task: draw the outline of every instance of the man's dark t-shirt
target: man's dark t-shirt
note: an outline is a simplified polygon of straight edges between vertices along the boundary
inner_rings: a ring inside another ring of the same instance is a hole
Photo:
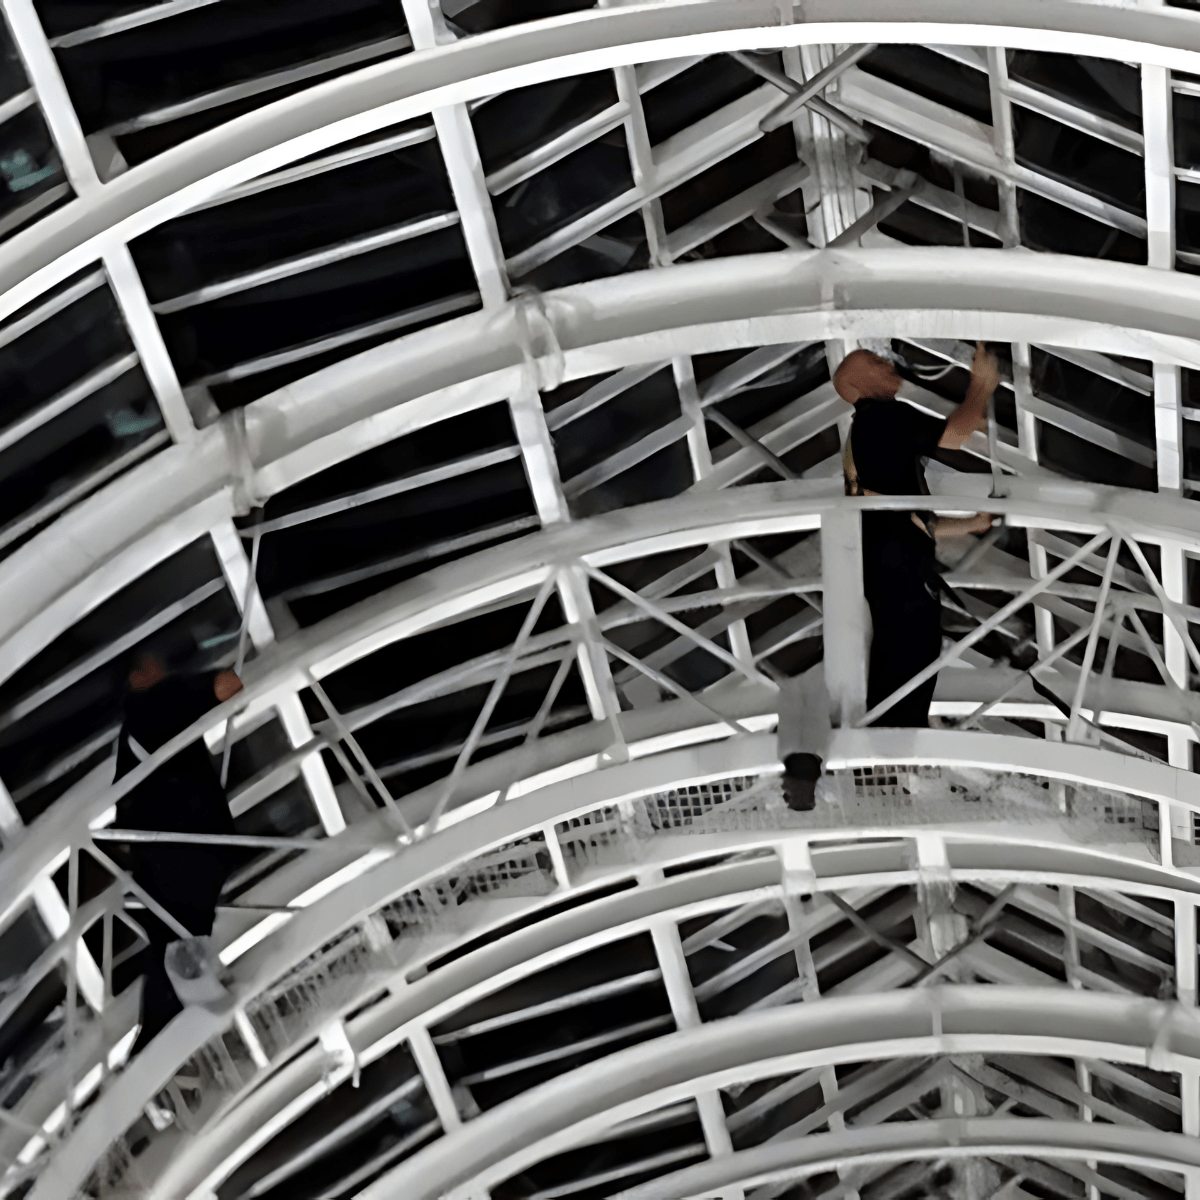
[[[856,403],[851,431],[851,447],[859,483],[864,489],[886,495],[907,495],[928,494],[921,459],[934,453],[946,426],[945,420],[924,414],[904,401],[863,397]],[[897,537],[932,554],[933,540],[915,525],[907,511],[864,514],[864,537]]]
[[[195,740],[117,803],[117,824],[122,828],[201,834],[228,834],[236,831],[225,794],[202,737]],[[211,933],[217,899],[233,863],[228,849],[218,846],[157,842],[131,844],[129,853],[134,879],[194,934]],[[178,734],[218,703],[213,690],[215,672],[191,676],[170,676],[144,692],[129,692],[125,704],[125,721],[119,738],[116,777],[120,778]]]
[[[166,830],[177,832],[210,833],[233,833],[233,825],[224,793],[202,737],[195,740],[118,802],[118,821],[123,828]],[[217,704],[214,692],[215,671],[191,676],[170,676],[143,692],[131,691],[125,700],[125,718],[119,740],[115,779],[119,779],[137,767],[145,754],[152,754]]]

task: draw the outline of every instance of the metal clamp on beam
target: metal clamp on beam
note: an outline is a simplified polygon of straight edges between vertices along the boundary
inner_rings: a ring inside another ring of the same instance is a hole
[[[532,288],[520,288],[512,301],[518,343],[525,362],[534,372],[538,391],[551,391],[561,385],[565,372],[565,357],[552,322],[547,312],[542,292]]]

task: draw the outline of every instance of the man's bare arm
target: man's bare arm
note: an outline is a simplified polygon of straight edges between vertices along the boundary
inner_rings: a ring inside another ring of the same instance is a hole
[[[938,444],[943,449],[961,449],[973,432],[986,428],[988,402],[999,381],[998,371],[995,358],[982,342],[978,342],[972,366],[972,374],[966,397],[949,418]]]
[[[984,534],[992,527],[993,515],[988,513],[979,513],[968,517],[939,517],[934,524],[933,531],[935,539],[951,538],[971,534]]]
[[[243,685],[237,674],[233,670],[227,669],[220,672],[214,679],[214,694],[218,701],[224,702],[242,690]]]

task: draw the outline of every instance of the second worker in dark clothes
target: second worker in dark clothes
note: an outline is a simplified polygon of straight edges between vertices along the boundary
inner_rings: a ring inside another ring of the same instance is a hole
[[[940,603],[934,538],[986,531],[992,520],[988,514],[956,519],[935,518],[929,512],[881,511],[862,514],[863,586],[872,618],[873,632],[868,668],[868,710],[939,658],[941,647]],[[857,350],[846,356],[834,375],[835,390],[856,409],[844,457],[847,495],[928,495],[922,460],[940,448],[960,449],[973,432],[986,427],[988,402],[999,380],[993,355],[978,344],[966,397],[947,420],[929,416],[896,396],[903,382],[889,361],[867,350]],[[880,715],[875,724],[898,727],[927,727],[936,674]]]
[[[236,694],[243,686],[233,670],[171,676],[157,657],[143,654],[131,672],[118,748],[115,779],[123,777],[217,704]],[[235,831],[226,796],[203,739],[197,738],[118,802],[116,820],[119,828],[202,834],[231,834]],[[143,889],[195,937],[211,934],[219,895],[232,866],[229,852],[222,847],[151,842],[130,845],[131,876]],[[144,917],[150,945],[141,1001],[141,1025],[133,1053],[145,1046],[183,1008],[163,965],[167,946],[180,936],[149,910]]]

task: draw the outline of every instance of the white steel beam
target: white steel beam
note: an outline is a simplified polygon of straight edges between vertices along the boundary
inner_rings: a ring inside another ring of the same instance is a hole
[[[218,522],[210,531],[232,597],[245,618],[244,603],[249,602],[248,634],[253,646],[260,652],[275,642],[275,633],[255,579],[250,579],[250,560],[238,531],[231,520]],[[320,752],[315,750],[302,760],[301,770],[324,832],[331,837],[344,829],[346,824],[330,777]],[[296,748],[312,742],[313,731],[298,692],[281,697],[276,710],[291,747]],[[227,725],[226,738],[233,736]]]
[[[56,940],[64,936],[71,926],[71,915],[67,905],[52,878],[48,873],[35,880],[32,890],[32,902],[49,935]],[[101,970],[81,938],[76,947],[74,968],[80,993],[91,1008],[98,1013],[105,1005],[106,997],[105,983]],[[6,844],[14,847],[20,844],[23,834],[23,821],[6,787],[0,780],[0,831]]]
[[[461,220],[468,251],[486,313],[503,305],[510,294],[508,270],[467,106],[461,103],[433,110],[434,123]],[[536,359],[531,326],[535,304],[518,300],[517,342],[527,358],[520,383],[510,398],[510,409],[537,514],[543,526],[568,521],[570,516],[538,387],[542,372]],[[614,723],[619,709],[606,657],[587,635],[594,625],[594,613],[585,582],[566,571],[560,578],[559,592],[568,620],[580,628],[579,669],[594,717],[608,716]],[[435,6],[420,0],[405,0],[404,9],[416,50],[430,50],[454,40]]]
[[[1173,95],[1170,71],[1160,66],[1146,65],[1142,67],[1141,84],[1144,136],[1148,261],[1150,266],[1173,271],[1175,264],[1174,196],[1175,186]]]
[[[1192,321],[1194,280],[1179,273],[1077,258],[934,247],[826,252],[792,252],[684,265],[566,288],[544,296],[546,321],[563,352],[563,379],[721,349],[824,340],[832,336],[945,336],[1043,342],[1138,356],[1151,352],[1157,361],[1200,365],[1200,321]],[[168,534],[161,518],[216,498],[247,470],[276,490],[379,439],[518,392],[526,371],[511,306],[497,312],[463,317],[362,354],[248,406],[244,442],[231,418],[199,432],[189,447],[130,473],[63,517],[13,556],[0,584],[0,678],[5,676],[75,618],[68,613],[92,602],[89,573],[127,548],[128,580],[137,576],[140,538],[159,543]]]
[[[362,1200],[383,1200],[399,1194],[417,1200],[439,1200],[461,1188],[484,1189],[580,1142],[601,1129],[705,1089],[779,1076],[834,1062],[946,1053],[998,1052],[1100,1057],[1116,1062],[1149,1064],[1162,1016],[1159,1001],[1062,990],[960,985],[951,987],[895,991],[879,996],[851,996],[743,1014],[624,1050],[542,1085],[480,1116],[459,1134],[442,1139],[378,1180],[362,1194]],[[1175,1165],[1200,1163],[1200,1150],[1186,1137],[1129,1129],[1151,1155],[1159,1154]],[[1190,1026],[1178,1025],[1160,1062],[1175,1068],[1200,1054],[1200,1035]],[[832,1135],[845,1157],[855,1143],[871,1145],[869,1129]],[[1120,1127],[1094,1126],[1097,1157],[1102,1158],[1102,1135]],[[963,1134],[976,1133],[975,1121],[955,1122]],[[1136,1146],[1121,1142],[1121,1152],[1136,1158]],[[792,1151],[809,1138],[782,1142]],[[1081,1126],[1070,1127],[1076,1137],[1084,1136]],[[698,1194],[689,1188],[671,1195]]]
[[[449,865],[553,821],[561,821],[624,796],[637,795],[694,780],[778,769],[773,737],[759,734],[679,750],[572,776],[479,811],[471,819],[449,827],[405,850],[378,861],[357,883],[352,894],[337,891],[296,915],[285,937],[262,942],[239,965],[239,990],[246,988],[245,999],[287,969],[292,960],[320,947],[342,928]],[[1200,808],[1200,782],[1180,771],[1085,746],[1045,743],[1032,739],[931,730],[836,730],[827,761],[832,769],[886,762],[901,765],[915,763],[1018,772],[1108,791],[1129,792],[1161,801],[1166,795]]]
[[[483,34],[466,41],[379,63],[319,84],[193,139],[186,147],[126,171],[96,194],[50,214],[0,249],[1,317],[103,254],[100,240],[113,235],[123,241],[253,178],[407,118],[516,87],[610,67],[735,50],[845,42],[927,42],[969,45],[1004,45],[1145,62],[1200,75],[1200,33],[1187,11],[1084,0],[1015,0],[989,10],[972,10],[966,23],[959,5],[942,0],[915,0],[899,12],[876,1],[809,0],[803,22],[781,26],[777,6],[766,0],[694,0],[667,6],[616,7],[591,14],[586,21],[573,14]],[[12,0],[11,9],[33,11],[32,0]]]
[[[870,497],[849,501],[830,485],[799,482],[693,494],[641,508],[635,529],[623,512],[546,529],[534,536],[445,565],[416,580],[405,581],[262,655],[236,707],[248,715],[271,708],[305,681],[307,671],[325,675],[393,641],[492,604],[527,594],[544,580],[547,562],[582,562],[601,568],[616,561],[727,540],[817,528],[823,517],[868,508],[903,507],[929,498]],[[1144,540],[1178,541],[1183,530],[1168,523],[1200,522],[1191,505],[1177,500],[1178,514],[1161,498],[1060,483],[1014,480],[1008,497],[989,501],[991,507],[1019,525],[1096,530],[1098,510],[1133,530]],[[72,823],[89,821],[111,802],[101,793],[53,809],[35,825],[21,855],[0,857],[0,895],[19,897],[69,834]],[[979,496],[939,497],[948,509],[962,511],[978,507]],[[1142,778],[1170,769],[1134,759]],[[1170,790],[1154,794],[1170,802],[1192,804],[1183,794]],[[204,729],[216,727],[225,717],[223,708],[204,718]],[[1026,756],[1045,743],[1030,741],[1020,753]],[[1190,534],[1190,545],[1200,544],[1200,530]],[[1180,772],[1180,781],[1195,777]],[[586,642],[600,649],[596,638]]]
[[[861,518],[859,512],[850,509],[829,514],[822,522],[821,531],[824,667],[834,724],[851,728],[867,710],[867,660],[870,643],[871,620],[863,589],[861,556],[862,552]]]
[[[1130,1167],[1156,1177],[1159,1172],[1193,1174],[1200,1163],[1191,1140],[1183,1135],[1131,1128],[1116,1124],[1094,1125],[1040,1118],[976,1117],[961,1118],[943,1117],[908,1123],[888,1123],[839,1135],[831,1132],[780,1143],[771,1142],[742,1151],[726,1162],[704,1164],[680,1170],[619,1193],[615,1200],[670,1200],[683,1195],[695,1196],[734,1184],[748,1188],[788,1186],[841,1164],[870,1166],[926,1161],[932,1166],[977,1158],[1066,1160],[1069,1164],[1082,1159],[1094,1170],[1097,1162]]]
[[[102,187],[91,154],[56,61],[31,0],[3,0],[4,14],[68,177],[81,204],[97,203]],[[95,257],[101,258],[145,372],[173,441],[184,442],[195,432],[174,368],[124,240],[102,239],[95,247]]]
[[[433,108],[432,115],[439,145],[460,219],[467,249],[485,310],[497,307],[508,299],[508,280],[494,214],[469,113],[465,103]],[[447,27],[438,6],[425,0],[401,0],[414,51],[433,51],[440,45],[450,45],[456,40]]]
[[[104,250],[102,259],[109,282],[123,316],[141,364],[173,441],[178,444],[185,443],[196,435],[195,425],[183,394],[182,388],[142,282],[128,248],[123,242],[114,241]]]
[[[702,1024],[676,921],[668,917],[653,921],[650,930],[664,985],[677,1030],[693,1029]],[[724,1157],[734,1153],[719,1092],[706,1090],[695,1097],[706,1144],[710,1158]],[[735,1186],[719,1190],[720,1200],[743,1200],[742,1190]]]
[[[1142,69],[1142,97],[1146,186],[1146,207],[1149,267],[1171,272],[1175,267],[1175,209],[1173,96],[1170,70],[1147,64]],[[1181,368],[1176,364],[1156,360],[1153,364],[1153,392],[1158,489],[1160,493],[1180,494],[1184,483]],[[1186,601],[1186,563],[1183,545],[1171,542],[1161,547],[1163,588],[1169,599],[1178,603]],[[1172,622],[1164,621],[1163,650],[1167,668],[1176,685],[1187,691],[1189,684],[1188,660],[1181,634]],[[1171,810],[1172,820],[1163,822],[1162,843],[1164,856],[1171,853],[1172,834],[1189,843],[1194,840],[1189,815]],[[1191,770],[1191,742],[1178,733],[1168,737],[1168,760],[1175,766]]]
[[[580,906],[548,923],[536,921],[407,985],[349,1023],[349,1034],[361,1064],[370,1063],[402,1040],[406,1028],[437,1023],[451,1013],[585,949],[611,943],[645,928],[643,923],[670,914],[677,921],[773,897],[779,868],[773,859],[757,858],[669,878],[616,893]],[[213,1189],[245,1158],[243,1136],[245,1127],[268,1128],[292,1120],[325,1093],[309,1086],[324,1070],[315,1049],[289,1059],[266,1086],[258,1088],[204,1129],[204,1139],[192,1139],[173,1154],[167,1171],[156,1178],[146,1200],[167,1200],[190,1193],[199,1179]],[[1087,877],[1038,874],[1045,862],[1036,848],[999,843],[993,865],[998,869],[955,870],[957,881],[980,880],[990,889],[1024,872],[1030,879],[1065,886],[1085,886]],[[854,861],[851,877],[860,863],[854,846],[822,851],[822,888],[838,890],[847,885],[828,860],[843,854]],[[802,835],[790,837],[779,849],[787,865],[789,851],[799,852],[810,872],[806,887],[812,887],[810,856]],[[675,848],[653,861],[664,863],[681,853],[695,855],[695,834],[675,838]],[[497,917],[493,914],[457,934],[465,941],[494,925]],[[1086,852],[1075,869],[1100,868],[1106,858]],[[1141,879],[1132,885],[1171,902],[1176,897],[1168,890],[1165,895]],[[446,943],[437,939],[429,953],[443,953]],[[628,870],[623,864],[613,864],[614,879]],[[1106,876],[1106,887],[1131,885]],[[885,870],[889,887],[902,880]],[[553,896],[534,903],[554,905]],[[416,963],[427,952],[417,950]]]
[[[993,143],[993,132],[986,125],[949,107],[853,67],[840,82],[842,100],[852,112],[965,163],[985,173],[1079,211],[1099,221],[1139,237],[1146,237],[1146,220],[1075,187],[1001,157]]]
[[[100,182],[78,118],[71,102],[61,73],[36,11],[34,0],[4,0],[0,5],[19,55],[36,96],[52,138],[63,162],[65,172],[77,196],[86,197],[94,195],[100,189]]]
[[[531,819],[538,828],[555,819],[605,803],[632,788],[635,794],[690,780],[708,778],[713,764],[721,763],[721,774],[754,772],[754,754],[771,756],[771,739],[761,735],[744,743],[752,756],[736,762],[730,751],[735,748],[718,746],[688,751],[682,756],[658,756],[598,773],[592,779],[570,781],[564,786],[549,789],[568,801],[564,809],[560,800],[533,812],[530,806],[552,796],[536,795],[509,802],[489,815],[465,822],[414,846],[402,858],[393,860],[393,869],[399,867],[408,882],[400,882],[393,876],[382,891],[369,887],[366,895],[358,891],[353,901],[370,909],[407,889],[421,878],[433,878],[446,867],[435,865],[435,861],[445,863],[447,850],[454,861],[464,861],[490,845],[504,844],[519,834],[517,826]],[[277,978],[286,963],[262,958],[257,950],[244,964],[239,964],[236,988],[241,1002],[245,1003],[265,984]],[[295,929],[286,942],[288,955],[304,956],[304,946],[314,932],[308,929],[298,942]],[[321,904],[342,910],[341,920],[349,919],[344,896],[334,894]],[[1141,876],[1156,877],[1165,873],[1141,863],[1129,865]],[[186,1036],[176,1048],[183,1059],[194,1050]],[[743,834],[750,839],[778,839],[777,831]],[[326,922],[317,945],[332,936],[333,930]],[[152,1095],[155,1085],[152,1073],[144,1081]],[[1140,877],[1133,890],[1145,890],[1149,884]],[[1071,883],[1070,877],[1052,876],[1054,883]],[[844,886],[835,879],[827,879],[825,886]],[[494,818],[500,818],[507,827],[502,833]],[[860,836],[872,837],[872,829],[859,830]],[[997,872],[985,869],[981,877],[990,878]],[[883,748],[883,757],[890,756],[891,746]],[[978,755],[971,754],[966,761],[978,761]],[[1002,756],[1010,763],[1012,755]],[[997,857],[994,867],[1002,865]],[[1078,861],[1070,869],[1079,869]]]

